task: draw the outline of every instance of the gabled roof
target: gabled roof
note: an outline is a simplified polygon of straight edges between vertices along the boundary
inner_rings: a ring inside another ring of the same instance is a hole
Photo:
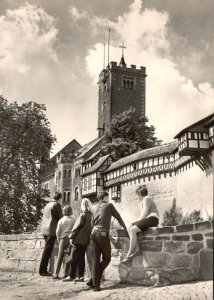
[[[211,114],[204,118],[194,123],[180,131],[174,138],[178,138],[185,132],[191,129],[191,128],[196,126],[200,124],[201,123],[206,123],[205,125],[206,127],[206,124],[213,120],[214,116],[214,113]]]
[[[97,150],[99,151],[94,152],[90,157],[85,160],[84,159],[84,163],[85,163],[92,160],[94,158],[101,152],[101,150]]]
[[[83,176],[87,175],[96,171],[97,171],[108,158],[110,155],[109,154],[102,157],[93,165],[85,171],[82,175]]]
[[[77,157],[79,158],[85,156],[87,153],[88,152],[94,147],[102,140],[104,136],[103,136],[99,138],[97,138],[95,139],[90,142],[82,147],[78,152],[78,156]]]
[[[174,152],[178,147],[178,141],[176,141],[163,145],[159,146],[143,150],[123,158],[111,164],[110,167],[104,172],[106,173],[110,171],[114,170],[129,164],[140,160],[149,158],[154,157],[165,154],[170,154]]]

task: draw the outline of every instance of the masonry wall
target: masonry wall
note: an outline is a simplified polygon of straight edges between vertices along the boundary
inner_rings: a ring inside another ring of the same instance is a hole
[[[206,210],[210,216],[213,216],[213,189],[214,184],[213,179],[213,169],[210,168],[203,172],[195,163],[191,163],[179,169],[179,173],[175,174],[174,172],[146,177],[130,181],[121,185],[121,202],[115,203],[125,221],[127,226],[129,226],[131,222],[137,220],[140,215],[140,203],[135,192],[138,186],[144,184],[148,187],[149,193],[153,198],[158,208],[160,214],[161,222],[164,211],[171,206],[175,197],[176,201],[177,207],[182,207],[183,214],[190,213],[194,210],[202,210],[204,221],[208,218]]]
[[[146,285],[159,285],[189,281],[194,280],[206,280],[213,279],[213,222],[208,222],[171,227],[160,227],[154,230],[150,229],[143,234],[139,234],[138,238],[142,250],[142,254],[137,256],[128,264],[120,263],[128,251],[129,239],[125,234],[124,230],[113,229],[111,232],[112,256],[112,260],[104,275],[106,279],[117,280],[124,282]],[[14,235],[0,235],[0,268],[26,270],[34,272],[38,272],[40,260],[44,245],[43,237],[36,233],[32,234]],[[53,257],[51,261],[49,270],[53,272],[58,249],[56,244]],[[91,258],[90,247],[88,247],[88,257]]]

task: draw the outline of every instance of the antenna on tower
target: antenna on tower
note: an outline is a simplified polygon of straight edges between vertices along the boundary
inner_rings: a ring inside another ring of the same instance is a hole
[[[104,31],[104,43],[103,44],[104,48],[104,52],[103,55],[104,53],[103,62],[103,69],[105,69],[105,42],[106,36]]]
[[[108,35],[108,67],[109,65],[109,53],[110,39],[110,30],[109,28]]]

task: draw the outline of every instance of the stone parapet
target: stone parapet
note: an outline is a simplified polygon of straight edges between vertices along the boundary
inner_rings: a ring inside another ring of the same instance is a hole
[[[142,252],[141,254],[135,257],[129,263],[121,263],[121,260],[125,257],[128,250],[129,240],[124,231],[112,230],[112,243],[113,247],[119,250],[118,260],[114,259],[115,267],[118,267],[118,272],[114,272],[106,270],[106,277],[111,272],[110,276],[117,275],[121,282],[135,283],[145,285],[161,285],[196,280],[202,280],[213,279],[213,222],[206,221],[201,223],[176,226],[161,227],[153,229],[151,228],[143,233],[138,233],[138,239]]]
[[[134,258],[128,263],[121,263],[121,261],[126,255],[129,245],[129,238],[124,230],[118,229],[111,229],[112,258],[111,263],[106,270],[104,275],[106,279],[114,279],[123,282],[145,285],[162,285],[197,280],[204,280],[213,279],[213,220],[199,223],[177,226],[159,227],[154,229],[150,228],[144,233],[139,233],[138,238],[142,253]],[[32,234],[6,235],[0,235],[0,268],[15,268],[21,270],[26,270],[34,272],[38,272],[40,260],[44,245],[44,239],[39,233]],[[57,255],[58,247],[56,243],[50,265],[50,271],[53,271]],[[90,250],[88,246],[88,257],[91,257]],[[90,268],[87,267],[87,273]]]

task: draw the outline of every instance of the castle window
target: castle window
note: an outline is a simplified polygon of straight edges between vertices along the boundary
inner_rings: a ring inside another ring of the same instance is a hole
[[[79,167],[75,169],[75,176],[77,179],[80,175],[80,168]]]
[[[119,200],[121,195],[121,186],[119,185],[115,185],[117,186],[113,186],[111,190],[112,201],[113,200]]]
[[[71,170],[69,168],[68,173],[68,178],[71,178]]]
[[[92,177],[90,175],[88,182],[88,188],[91,189],[92,187]]]
[[[44,185],[44,189],[47,190],[49,190],[49,183],[45,183]]]
[[[68,192],[67,195],[67,202],[70,202],[70,192]]]
[[[68,177],[67,176],[67,170],[64,170],[64,178]]]
[[[67,202],[66,201],[66,192],[64,192],[63,195],[63,203]]]
[[[75,200],[76,202],[79,198],[79,191],[77,186],[75,189]],[[84,181],[84,183],[85,183],[85,182]],[[85,189],[84,188],[84,190],[85,190]]]
[[[61,179],[61,172],[59,170],[58,175],[58,179]]]
[[[122,83],[122,85],[124,89],[128,89],[133,90],[134,88],[134,77],[132,76],[123,76]]]

